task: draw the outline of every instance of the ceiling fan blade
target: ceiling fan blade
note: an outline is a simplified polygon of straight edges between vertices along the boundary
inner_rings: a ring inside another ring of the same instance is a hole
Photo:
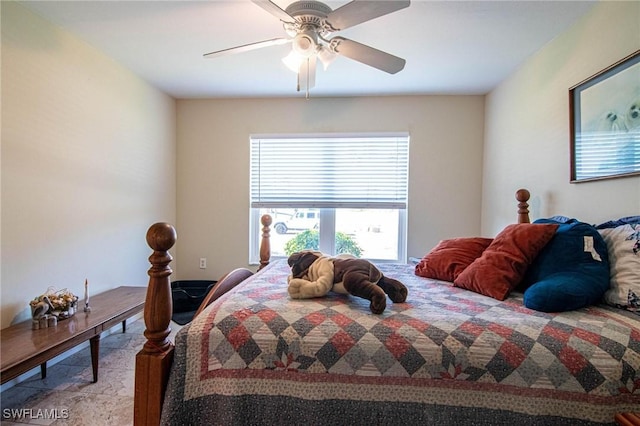
[[[298,77],[298,91],[307,91],[315,86],[316,71],[317,63],[317,59],[315,55],[302,61],[299,68]]]
[[[252,2],[261,7],[265,10],[273,15],[280,20],[286,22],[295,22],[295,19],[273,2],[269,0],[252,0]]]
[[[333,51],[341,55],[381,70],[391,74],[395,74],[404,68],[406,61],[403,59],[363,44],[341,37],[335,37],[331,39],[329,47]]]
[[[243,53],[244,52],[266,47],[277,45],[285,44],[291,42],[291,39],[281,38],[276,38],[230,48],[212,52],[202,55],[206,58],[213,58],[229,54]]]
[[[410,6],[410,0],[393,0],[389,1],[377,0],[353,0],[328,14],[326,21],[335,31],[342,30],[396,11]]]

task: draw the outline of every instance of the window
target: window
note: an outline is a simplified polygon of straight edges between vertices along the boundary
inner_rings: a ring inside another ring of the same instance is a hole
[[[272,257],[287,257],[291,252],[306,248],[313,248],[329,254],[350,253],[360,257],[381,261],[406,261],[406,216],[408,185],[408,134],[392,134],[324,135],[291,135],[285,136],[255,135],[250,138],[251,150],[251,187],[250,262],[258,262],[260,234],[259,217],[267,212],[273,219],[271,238]]]

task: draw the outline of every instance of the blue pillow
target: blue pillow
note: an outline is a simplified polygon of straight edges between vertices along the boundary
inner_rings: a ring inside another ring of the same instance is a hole
[[[553,238],[540,252],[528,270],[524,282],[528,287],[524,293],[524,305],[531,309],[547,312],[558,312],[578,309],[599,302],[609,287],[609,261],[606,243],[595,227],[575,219],[563,220],[551,219],[539,219],[534,223],[557,223],[559,226]]]

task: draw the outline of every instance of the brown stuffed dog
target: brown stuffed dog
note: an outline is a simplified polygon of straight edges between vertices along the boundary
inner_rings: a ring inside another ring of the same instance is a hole
[[[344,294],[350,294],[370,300],[370,310],[376,314],[380,314],[386,309],[386,294],[395,303],[401,303],[405,301],[408,293],[406,286],[397,280],[385,276],[372,264],[366,260],[343,255],[334,258],[326,256],[319,252],[309,251],[303,251],[292,254],[287,261],[293,273],[288,278],[289,285],[288,292],[292,298],[310,298],[323,296],[332,290]]]

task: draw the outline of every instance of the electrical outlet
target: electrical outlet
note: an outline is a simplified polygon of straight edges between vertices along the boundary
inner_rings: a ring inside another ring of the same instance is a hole
[[[207,261],[206,258],[200,258],[199,264],[199,268],[202,269],[206,269],[207,265],[206,266]]]

